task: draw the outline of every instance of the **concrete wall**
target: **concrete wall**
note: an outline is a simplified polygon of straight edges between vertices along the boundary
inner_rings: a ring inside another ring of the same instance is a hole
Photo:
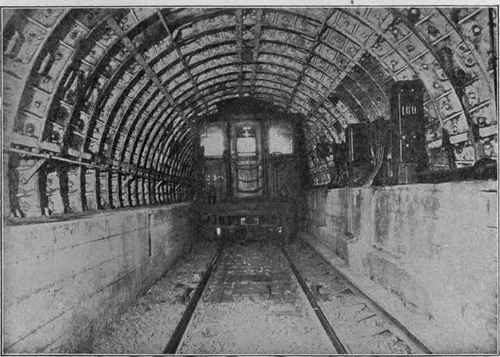
[[[497,261],[497,181],[477,181],[435,184],[420,184],[379,188],[354,188],[310,191],[308,197],[308,215],[303,237],[352,280],[357,285],[397,318],[423,341],[433,352],[448,353],[492,353],[496,351]]]
[[[190,204],[182,203],[159,208],[135,209],[100,214],[74,220],[19,226],[5,226],[3,240],[4,346],[5,352],[87,352],[96,333],[142,291],[162,275],[180,254],[190,246],[193,235],[190,219]]]

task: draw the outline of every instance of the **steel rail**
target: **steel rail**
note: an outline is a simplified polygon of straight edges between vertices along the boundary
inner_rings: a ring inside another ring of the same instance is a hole
[[[304,278],[303,278],[283,246],[281,248],[282,252],[286,258],[300,286],[304,292],[311,306],[332,343],[335,349],[338,354],[347,354],[351,353],[342,343],[325,315],[324,314]]]
[[[221,244],[211,260],[207,269],[204,273],[202,278],[195,290],[193,296],[190,300],[183,314],[179,323],[178,323],[163,352],[165,354],[173,354],[175,353],[190,322],[193,314],[211,275],[215,269],[218,261],[223,251],[223,245]]]

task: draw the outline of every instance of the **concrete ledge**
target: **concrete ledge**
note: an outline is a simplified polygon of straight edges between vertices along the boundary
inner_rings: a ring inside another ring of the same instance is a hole
[[[378,188],[355,188],[324,190],[311,190],[308,194],[307,221],[302,236],[346,275],[352,282],[401,322],[435,353],[494,353],[497,348],[497,274],[498,260],[497,181],[470,181],[433,184],[419,184]]]
[[[28,217],[23,218],[9,217],[4,217],[4,225],[9,226],[23,226],[35,224],[47,224],[71,221],[85,219],[91,219],[94,217],[100,217],[119,214],[125,214],[128,212],[151,212],[162,211],[166,209],[173,209],[177,207],[192,206],[190,201],[185,202],[181,202],[168,204],[150,206],[128,207],[124,207],[111,209],[95,210],[90,210],[79,212],[60,214],[50,216]]]
[[[126,306],[135,300],[138,294],[160,277],[191,244],[194,235],[190,203],[180,203],[166,206],[109,211],[76,219],[25,225],[5,226],[3,233],[3,320],[4,352],[40,353],[45,352],[88,353],[94,337]]]

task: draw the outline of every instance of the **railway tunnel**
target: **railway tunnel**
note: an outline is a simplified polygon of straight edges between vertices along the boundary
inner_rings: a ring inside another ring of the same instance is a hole
[[[497,216],[497,75],[498,7],[349,7],[179,8],[2,8],[3,221],[2,240],[2,329],[4,353],[192,354],[497,354],[498,231]]]

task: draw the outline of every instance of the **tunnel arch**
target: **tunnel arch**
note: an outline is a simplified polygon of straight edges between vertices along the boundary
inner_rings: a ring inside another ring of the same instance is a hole
[[[322,140],[343,142],[346,124],[369,121],[390,116],[388,90],[396,80],[420,79],[425,86],[426,138],[428,151],[442,152],[444,130],[450,138],[455,156],[461,165],[470,165],[484,157],[497,158],[497,127],[495,38],[483,24],[494,26],[497,14],[494,8],[263,8],[147,8],[124,9],[100,8],[4,9],[4,144],[11,169],[8,179],[8,212],[15,217],[34,217],[177,201],[189,198],[193,155],[190,123],[217,112],[219,104],[232,98],[251,97],[276,106],[283,112],[302,115],[305,124],[308,150],[314,158],[314,147]],[[326,174],[317,158],[309,163],[314,176]],[[325,183],[318,177],[316,184]]]

